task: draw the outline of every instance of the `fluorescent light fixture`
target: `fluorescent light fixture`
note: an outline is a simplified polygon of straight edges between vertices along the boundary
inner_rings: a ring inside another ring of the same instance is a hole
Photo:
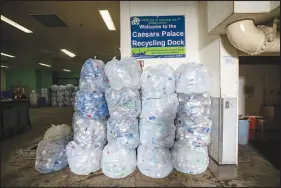
[[[66,72],[71,72],[71,70],[65,69],[62,70]]]
[[[1,53],[1,55],[13,58],[15,58],[15,56],[3,53]]]
[[[26,28],[11,20],[2,15],[1,16],[1,20],[13,26],[22,31],[26,33],[34,33],[32,31]]]
[[[10,68],[7,66],[1,65],[2,68]]]
[[[40,65],[48,67],[50,67],[52,66],[47,64],[41,63],[39,63]]]
[[[72,58],[76,56],[75,54],[65,49],[62,49],[60,50],[69,56],[72,57]]]
[[[116,30],[116,29],[113,22],[109,12],[108,10],[99,10],[100,13],[106,25],[109,30]]]

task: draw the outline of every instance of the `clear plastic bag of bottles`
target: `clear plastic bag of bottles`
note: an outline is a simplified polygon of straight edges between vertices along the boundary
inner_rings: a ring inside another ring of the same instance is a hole
[[[139,91],[138,89],[130,88],[123,88],[120,90],[115,90],[111,88],[110,88],[106,90],[105,95],[109,111],[111,117],[117,118],[136,117],[140,114],[141,110],[141,104]]]
[[[74,137],[74,141],[82,147],[90,149],[88,148],[102,147],[105,145],[106,141],[106,119],[96,120],[82,118],[75,113],[73,116],[73,123]]]
[[[67,167],[68,163],[65,149],[67,144],[67,141],[63,139],[58,139],[56,140],[41,140],[38,145],[37,149],[36,154],[35,168],[41,173],[50,173],[56,171],[58,171],[66,167]]]
[[[211,103],[210,96],[206,93],[202,93],[204,94],[191,94],[193,95],[178,94],[179,105],[178,110],[178,116],[187,116],[191,119],[198,119],[211,116],[210,115]]]
[[[69,126],[65,124],[60,124],[62,125],[53,125],[45,132],[44,137],[45,140],[54,140],[61,139],[66,140],[66,142],[70,141],[73,137],[72,137],[73,135],[71,130]]]
[[[210,90],[211,84],[211,79],[208,73],[206,68],[203,64],[193,63],[184,63],[177,68],[176,73],[176,92],[179,93],[190,94],[194,94],[192,93],[198,94],[211,91]]]
[[[77,92],[79,90],[79,86],[74,86],[74,92]]]
[[[155,67],[149,67],[145,69],[141,75],[141,82],[142,96],[145,98],[159,98],[163,96],[163,95],[167,95],[171,94],[175,92],[175,72],[173,68],[167,65],[159,65]]]
[[[112,118],[110,117],[107,122],[107,138],[109,143],[115,143],[123,146],[128,149],[133,149],[137,147],[139,143],[139,139],[138,120],[135,118],[128,118],[118,119]]]
[[[78,115],[84,118],[93,119],[102,119],[106,117],[109,114],[106,101],[104,95],[104,93],[93,91],[79,90],[76,94],[75,100],[75,104],[74,108]]]
[[[200,122],[192,121],[190,118],[186,117],[179,117],[176,121],[176,128],[177,126],[176,133],[176,139],[179,140],[187,140],[188,144],[197,147],[209,146],[208,145],[210,142],[210,137],[212,122],[209,118],[205,118],[205,120]]]
[[[109,82],[109,84],[113,89],[118,90],[126,87],[131,88],[135,88],[140,89],[140,80],[141,70],[140,66],[135,58],[125,58],[120,60],[114,59],[108,62],[105,66],[105,72],[108,78]]]
[[[171,150],[173,164],[175,169],[180,172],[190,174],[199,174],[203,173],[207,169],[209,162],[208,152],[208,148],[206,147],[194,147],[190,146],[187,140],[182,140],[175,143]]]
[[[72,84],[68,84],[65,86],[65,90],[68,91],[73,92],[74,90],[74,85]]]
[[[51,87],[51,91],[57,91],[59,88],[59,86],[55,84],[56,85],[52,85]]]
[[[142,102],[142,110],[140,116],[142,118],[146,120],[151,121],[154,123],[170,123],[174,121],[178,107],[179,103],[176,94],[173,94],[169,95],[165,95],[158,99],[143,99]]]
[[[91,58],[84,63],[81,70],[80,77],[79,86],[81,90],[87,90],[92,91],[105,92],[106,88],[110,85],[108,85],[108,81],[104,71],[105,65],[103,61],[95,59],[91,59]]]
[[[56,97],[52,97],[52,99],[51,103],[53,107],[57,107],[58,106],[57,99]]]
[[[102,148],[99,147],[95,148],[87,149],[83,148],[78,144],[74,141],[70,141],[66,147],[66,153],[69,166],[72,172],[79,175],[87,175],[93,172],[95,172],[101,169],[101,162]]]
[[[135,171],[137,163],[136,154],[136,150],[134,149],[127,149],[124,147],[120,145],[113,143],[108,143],[103,150],[102,155],[102,164],[101,162],[102,171],[106,176],[114,179],[123,178],[129,175]]]
[[[173,146],[175,137],[175,132],[176,128],[174,124],[154,124],[148,121],[141,119],[140,122],[139,126],[140,136],[140,143],[145,146],[154,147],[164,147],[169,148]]]
[[[58,91],[63,92],[66,90],[66,86],[62,85],[61,85],[59,86],[58,87]]]
[[[146,147],[146,146],[141,145],[138,147],[137,154],[137,166],[141,173],[149,177],[154,178],[162,178],[166,177],[173,171],[173,167],[171,155],[170,150],[167,148]]]

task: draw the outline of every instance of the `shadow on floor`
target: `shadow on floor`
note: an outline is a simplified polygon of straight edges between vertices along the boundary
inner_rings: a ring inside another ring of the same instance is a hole
[[[250,147],[262,156],[276,168],[279,170],[280,170],[280,157],[281,159],[280,152],[280,142],[272,141],[265,141],[265,142],[257,140],[255,140],[249,142],[249,147]]]

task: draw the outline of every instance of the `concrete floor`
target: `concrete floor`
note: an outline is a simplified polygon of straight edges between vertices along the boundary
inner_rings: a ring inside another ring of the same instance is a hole
[[[48,187],[52,186],[59,187],[64,186],[71,187],[69,186],[90,187],[97,186],[101,187],[116,186],[121,187],[126,186],[131,187],[136,186],[149,187],[161,187],[166,186],[173,187],[177,186],[186,187],[238,187],[242,186],[255,187],[280,187],[280,172],[260,155],[248,147],[244,146],[239,146],[239,155],[238,174],[237,179],[230,181],[218,181],[208,169],[205,173],[198,175],[189,175],[173,171],[168,177],[161,179],[154,179],[144,176],[137,170],[129,176],[120,180],[111,179],[103,175],[101,171],[95,173],[87,176],[79,176],[72,173],[68,167],[58,172],[47,174],[41,174],[35,170],[34,165],[35,161],[33,156],[29,157],[22,154],[25,149],[39,142],[43,137],[45,131],[53,124],[66,124],[71,125],[73,112],[73,108],[40,108],[38,109],[31,109],[30,117],[33,127],[27,130],[23,133],[7,140],[1,142],[1,186],[9,187],[14,186],[34,187],[39,187],[43,186]]]

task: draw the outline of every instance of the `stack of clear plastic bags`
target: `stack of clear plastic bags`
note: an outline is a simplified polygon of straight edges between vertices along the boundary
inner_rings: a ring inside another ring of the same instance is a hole
[[[192,120],[188,117],[181,116],[183,117],[179,117],[176,121],[176,125],[177,129],[176,130],[176,140],[186,140],[190,146],[201,147],[205,147],[206,145],[207,147],[210,142],[210,134],[211,130],[212,122],[209,118],[206,117],[205,121],[201,121],[197,122],[196,120]]]
[[[57,92],[59,88],[59,86],[55,84],[56,85],[52,85],[51,88],[51,103],[53,107],[54,107],[58,106],[57,99]]]
[[[140,66],[135,58],[125,58],[120,60],[114,59],[108,62],[105,66],[105,74],[107,75],[109,82],[110,87],[116,90],[120,90],[120,89],[128,87],[129,88],[135,88],[140,89],[140,80],[141,70]]]
[[[182,140],[177,142],[176,142],[171,151],[172,155],[172,159],[174,167],[177,171],[184,173],[193,174],[200,174],[204,172],[207,168],[209,163],[208,150],[207,146],[205,147],[194,147],[190,146],[187,140]]]
[[[66,153],[65,149],[67,144],[72,138],[72,133],[68,125],[63,124],[61,125],[57,125],[59,126],[52,125],[52,127],[48,129],[44,135],[44,139],[40,141],[37,147],[36,155],[35,168],[41,173],[49,173],[60,170],[64,168],[68,165]]]
[[[113,143],[116,144],[121,145],[128,149],[134,149],[138,146],[139,142],[138,122],[139,121],[135,118],[127,118],[117,119],[110,117],[107,122],[107,139],[109,143]]]
[[[87,149],[99,147],[103,147],[105,145],[106,141],[106,119],[96,120],[82,118],[75,113],[73,116],[73,129],[75,134],[74,135],[74,141],[82,147]]]
[[[147,176],[154,178],[162,178],[166,177],[172,172],[173,168],[172,160],[170,150],[167,148],[145,147],[147,146],[140,145],[138,148],[137,156],[138,160],[137,165],[141,173]]]
[[[179,66],[176,72],[177,75],[176,80],[176,90],[178,93],[179,104],[176,122],[176,142],[171,151],[173,162],[175,169],[183,173],[196,174],[204,173],[208,166],[208,151],[207,147],[210,142],[210,135],[212,123],[210,116],[211,101],[209,93],[210,87],[210,78],[204,65],[193,63],[189,63]]]
[[[179,103],[176,94],[172,94],[168,95],[165,95],[158,99],[143,99],[142,104],[142,110],[140,116],[141,118],[154,123],[170,123],[174,121],[178,107]]]
[[[159,98],[163,96],[164,95],[169,95],[174,93],[175,91],[175,73],[174,69],[167,65],[159,65],[155,67],[149,67],[144,70],[141,76],[141,83],[142,93],[143,97],[148,98]]]
[[[137,117],[140,114],[141,110],[141,104],[139,91],[138,89],[130,88],[123,88],[119,90],[115,90],[111,88],[110,88],[106,90],[105,95],[110,115],[113,119],[114,118]]]
[[[105,65],[103,61],[95,59],[92,59],[90,58],[83,64],[80,75],[80,79],[79,86],[81,90],[95,91],[104,92],[109,85],[108,86],[108,81],[104,71]]]
[[[71,97],[72,99],[72,94],[74,90],[74,85],[70,84],[67,84],[65,87],[65,100],[64,102],[65,106],[71,106],[72,104]]]
[[[65,86],[61,85],[58,87],[57,96],[57,102],[59,107],[60,107],[64,106],[65,96]]]
[[[107,176],[114,179],[123,178],[129,175],[135,171],[137,163],[136,156],[136,150],[134,149],[127,149],[124,147],[120,145],[112,143],[108,143],[103,150],[102,155],[102,163],[101,161],[102,172]]]
[[[140,143],[145,146],[152,147],[163,147],[168,148],[172,147],[174,143],[175,133],[176,128],[174,124],[173,123],[169,124],[154,124],[149,121],[144,121],[146,120],[141,119],[139,124],[140,138]]]
[[[87,175],[93,172],[97,171],[101,169],[101,162],[102,148],[98,147],[94,148],[86,149],[80,146],[80,145],[73,141],[70,141],[66,147],[66,152],[69,166],[72,172],[79,175]]]
[[[106,101],[105,98],[104,93],[93,91],[83,90],[79,90],[76,94],[75,102],[75,106],[74,107],[77,114],[82,117],[87,119],[102,119],[106,117],[109,114]]]
[[[176,92],[178,93],[191,94],[199,94],[210,91],[211,85],[210,77],[205,66],[203,64],[193,63],[186,63],[179,66],[176,71]]]

